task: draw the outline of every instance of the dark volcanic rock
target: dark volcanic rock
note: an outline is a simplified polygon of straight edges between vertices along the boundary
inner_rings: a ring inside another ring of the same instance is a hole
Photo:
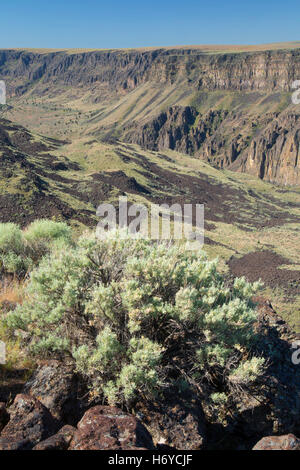
[[[8,422],[9,420],[9,415],[6,408],[5,403],[0,403],[0,433],[2,430]]]
[[[258,442],[254,447],[253,450],[300,450],[300,441],[297,437],[292,434],[281,436],[277,436],[265,437]]]
[[[67,450],[73,437],[75,432],[76,432],[76,428],[72,427],[73,426],[66,425],[56,434],[45,440],[36,445],[33,450],[39,451],[60,450]]]
[[[143,422],[151,434],[155,443],[173,447],[179,450],[198,450],[204,447],[206,439],[206,423],[200,400],[192,392],[188,392],[181,394],[175,391],[166,392],[163,400],[149,404],[139,404],[137,408]]]
[[[51,184],[48,180],[57,181],[66,185],[65,190],[73,193],[71,186],[76,181],[60,177],[58,171],[64,168],[75,170],[79,169],[78,165],[70,161],[64,156],[60,162],[59,157],[48,154],[64,142],[42,137],[41,142],[37,142],[34,135],[21,126],[15,125],[10,121],[0,118],[0,148],[1,152],[0,167],[0,179],[7,182],[0,192],[0,222],[15,222],[24,227],[37,218],[46,218],[61,217],[65,220],[76,217],[76,212],[81,220],[85,220],[85,224],[89,225],[90,212],[85,210],[77,211],[60,199],[58,195],[51,192]],[[82,193],[75,193],[75,197],[82,199]],[[14,188],[13,194],[9,189],[11,184]]]
[[[78,425],[78,429],[75,433],[70,446],[69,450],[121,450],[150,449],[154,448],[151,436],[146,429],[137,418],[122,411],[116,408],[104,406],[96,406],[87,411]]]
[[[297,340],[297,336],[276,312],[269,301],[262,302],[261,296],[254,299],[258,304],[259,318],[257,326],[257,331],[260,337],[257,347],[259,352],[269,359],[268,376],[268,383],[263,386],[265,402],[270,409],[270,414],[266,416],[265,425],[268,422],[273,424],[273,431],[269,432],[269,435],[275,434],[287,434],[291,432],[300,433],[300,370],[299,365],[293,363],[292,359],[293,349],[293,343]]]
[[[206,139],[213,134],[213,133],[226,116],[228,112],[222,111],[210,111],[204,115],[200,115],[194,107],[173,106],[152,120],[140,126],[133,124],[125,135],[125,139],[129,142],[137,143],[143,147],[152,150],[157,150],[170,149],[189,154],[193,154],[198,151],[201,146]]]
[[[1,433],[0,444],[0,450],[30,450],[39,442],[54,434],[57,430],[57,423],[49,411],[37,400],[29,395],[19,394],[16,398],[9,410],[10,420]]]
[[[39,367],[34,373],[31,379],[27,383],[24,388],[24,392],[39,399],[42,404],[48,408],[54,417],[63,422],[72,425],[76,424],[83,414],[81,410],[82,402],[78,399],[81,393],[79,380],[75,373],[72,365],[64,364],[58,361],[53,360]]]

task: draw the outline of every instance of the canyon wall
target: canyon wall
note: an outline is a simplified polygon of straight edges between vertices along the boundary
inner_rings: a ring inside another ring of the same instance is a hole
[[[42,79],[45,84],[61,82],[67,85],[86,85],[97,82],[106,82],[112,87],[131,89],[145,81],[174,82],[180,78],[188,80],[197,89],[213,90],[218,89],[229,90],[290,90],[292,81],[300,78],[300,49],[288,51],[283,50],[259,52],[227,54],[206,54],[196,50],[183,49],[171,50],[160,49],[146,52],[133,51],[96,51],[70,54],[66,52],[37,53],[28,51],[10,50],[0,50],[0,77],[9,81],[8,86],[11,91],[18,91],[25,90],[27,86]]]
[[[130,119],[123,123],[122,116],[117,116],[113,125],[119,128],[118,136],[123,140],[140,145],[151,150],[171,149],[193,155],[221,168],[227,168],[237,171],[248,172],[273,183],[300,185],[299,141],[300,129],[300,105],[291,105],[292,82],[300,78],[300,49],[231,53],[205,53],[196,48],[176,49],[101,51],[70,53],[63,51],[45,53],[41,52],[14,50],[0,51],[0,79],[6,80],[9,97],[45,96],[45,100],[70,88],[79,97],[90,93],[93,102],[118,107],[118,100],[130,95],[143,86],[149,85],[157,87],[161,90],[171,86],[173,95],[183,89],[191,104],[185,105],[174,97],[171,105],[162,110],[153,100],[151,117]],[[224,92],[223,101],[219,102],[214,99],[217,92]],[[206,93],[206,105],[201,107],[201,93]],[[96,123],[101,136],[101,114]],[[226,93],[231,99],[226,104]],[[106,132],[112,123],[106,124]],[[150,99],[146,105],[151,108]],[[233,100],[232,93],[238,94]]]

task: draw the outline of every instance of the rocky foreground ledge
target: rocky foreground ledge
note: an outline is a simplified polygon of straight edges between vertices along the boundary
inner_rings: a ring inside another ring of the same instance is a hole
[[[212,421],[205,399],[201,402],[198,395],[172,393],[166,394],[164,401],[149,403],[142,402],[136,404],[133,415],[120,409],[89,402],[86,388],[82,384],[72,364],[62,363],[56,360],[42,362],[10,406],[6,403],[0,403],[0,450],[190,450],[223,449],[250,450],[300,450],[300,419],[300,398],[299,394],[300,374],[300,366],[291,363],[292,343],[296,338],[289,328],[264,299],[257,298],[259,309],[259,327],[264,329],[269,349],[275,351],[277,359],[271,369],[270,394],[267,403],[241,403],[241,410],[225,425]]]
[[[67,425],[63,426],[40,401],[28,395],[20,394],[16,398],[9,411],[0,403],[0,425],[4,426],[0,440],[0,450],[35,450],[39,451],[60,450],[151,450],[165,448],[167,447],[161,444],[154,445],[152,437],[146,428],[137,417],[124,412],[117,408],[105,406],[97,406],[90,408],[76,426]],[[292,434],[282,436],[264,437],[254,446],[253,450],[300,450],[300,440]]]
[[[21,394],[16,397],[13,405],[10,409],[10,420],[1,433],[0,444],[0,450],[119,450],[154,449],[152,437],[138,419],[116,408],[103,406],[97,406],[90,408],[76,426],[66,425],[62,427],[60,423],[40,401],[28,395]],[[2,407],[1,421],[7,420],[8,412]]]

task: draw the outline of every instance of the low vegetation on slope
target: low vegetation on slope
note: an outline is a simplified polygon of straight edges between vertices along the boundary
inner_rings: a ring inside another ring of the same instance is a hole
[[[53,244],[63,240],[70,243],[71,237],[71,229],[64,223],[59,223],[49,220],[37,220],[30,225],[24,232],[15,223],[0,224],[0,261],[2,274],[10,274],[15,275],[20,278],[24,278],[31,269],[38,264],[45,255],[51,251]]]
[[[59,224],[55,227],[45,221],[40,221],[28,230],[43,242],[47,228],[49,238],[55,241],[49,254],[45,254],[38,265],[31,273],[26,289],[24,302],[6,316],[5,323],[11,334],[21,338],[29,353],[41,358],[56,356],[74,360],[78,370],[90,386],[92,396],[116,404],[131,403],[139,396],[150,398],[175,384],[180,388],[195,386],[214,404],[236,403],[241,394],[259,394],[257,384],[265,374],[265,359],[255,353],[256,336],[253,327],[257,317],[252,298],[259,285],[247,283],[244,278],[236,279],[231,288],[227,287],[222,276],[218,273],[216,261],[208,261],[204,253],[187,251],[184,244],[155,243],[139,238],[132,240],[127,232],[117,231],[100,240],[92,234],[86,234],[73,243]],[[5,224],[0,230],[13,233],[10,240],[2,249],[8,253],[15,249],[15,226]]]
[[[20,391],[36,364],[44,364],[48,357],[75,370],[82,391],[81,404],[94,403],[116,404],[123,408],[150,417],[162,413],[170,397],[180,398],[189,411],[191,406],[198,409],[213,429],[216,424],[224,440],[223,431],[236,435],[250,436],[256,441],[259,434],[294,431],[299,424],[299,369],[291,360],[291,339],[293,335],[287,326],[271,312],[264,312],[260,298],[253,297],[260,284],[247,282],[245,278],[229,279],[220,273],[218,262],[209,260],[203,251],[188,251],[184,242],[156,242],[139,238],[134,239],[124,230],[109,231],[103,238],[97,238],[91,231],[79,236],[64,224],[40,219],[24,230],[13,224],[1,224],[2,291],[1,295],[0,340],[7,344],[8,363],[0,368],[0,397],[4,402]],[[30,261],[26,272],[19,263],[7,264],[6,259],[14,256],[20,245],[25,252],[30,246]]]
[[[298,228],[300,212],[300,190],[296,188],[283,188],[263,182],[255,177],[225,170],[221,171],[199,160],[184,154],[168,150],[156,152],[142,149],[136,145],[114,142],[102,142],[98,139],[84,136],[71,142],[64,142],[42,137],[6,120],[0,120],[0,221],[17,223],[24,227],[36,219],[42,217],[58,221],[66,221],[80,233],[88,227],[95,227],[97,223],[96,210],[100,203],[109,202],[117,206],[119,196],[126,195],[130,202],[168,204],[201,203],[205,204],[205,248],[211,259],[219,255],[223,271],[236,276],[244,275],[252,281],[262,278],[266,287],[265,294],[294,329],[299,321],[300,281],[299,232]],[[260,263],[261,258],[269,261]]]

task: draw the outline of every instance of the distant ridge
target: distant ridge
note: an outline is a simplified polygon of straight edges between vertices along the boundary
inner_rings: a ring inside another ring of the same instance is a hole
[[[125,48],[106,48],[108,49],[100,48],[62,48],[58,49],[46,48],[3,48],[0,50],[6,50],[29,51],[36,53],[67,52],[71,54],[91,52],[94,51],[101,51],[105,52],[112,51],[135,51],[168,50],[178,50],[182,49],[189,50],[197,50],[204,53],[227,53],[255,52],[273,50],[288,50],[300,48],[300,40],[297,41],[251,45],[228,45],[224,44],[210,45],[183,45],[167,46],[147,47]]]

